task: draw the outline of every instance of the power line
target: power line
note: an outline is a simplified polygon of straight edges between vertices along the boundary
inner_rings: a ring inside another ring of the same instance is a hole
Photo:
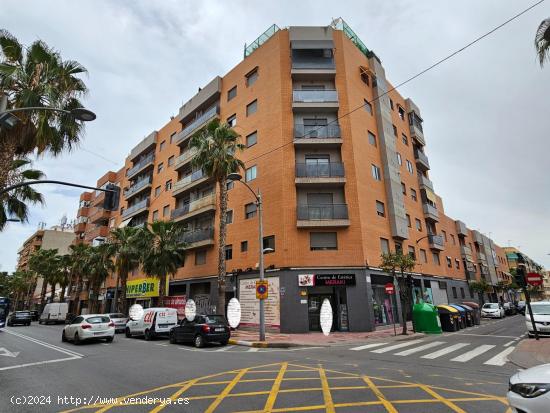
[[[119,166],[120,164],[97,153],[93,151],[80,147],[79,149],[83,151],[91,154],[106,161],[115,165]]]
[[[332,124],[336,123],[341,119],[365,107],[365,105],[370,104],[385,96],[417,78],[455,56],[498,30],[521,16],[545,1],[546,0],[540,0],[495,27],[464,46],[458,49],[441,59],[419,72],[381,94],[369,101],[365,100],[365,103],[336,118],[336,119],[316,128],[301,136],[302,139],[307,135],[327,127]],[[247,163],[260,158],[293,143],[293,140],[254,157],[248,160]]]

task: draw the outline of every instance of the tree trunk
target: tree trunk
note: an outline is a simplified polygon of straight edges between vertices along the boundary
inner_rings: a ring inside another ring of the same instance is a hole
[[[45,298],[47,290],[47,283],[45,279],[43,277],[42,279],[42,283],[40,301],[41,310],[42,312],[44,308],[46,303],[45,300]]]
[[[164,304],[163,305],[165,295],[166,287],[166,283],[167,275],[165,274],[159,276],[159,289],[158,306],[162,307]]]
[[[121,288],[120,299],[120,304],[118,310],[119,311],[126,315],[128,314],[128,303],[126,297],[126,289],[128,273],[122,273],[119,275],[120,279]]]
[[[11,168],[12,162],[15,157],[16,149],[16,145],[5,137],[0,139],[0,190],[8,186],[8,178],[9,172]]]
[[[60,303],[65,301],[65,291],[67,287],[67,285],[66,284],[62,284],[61,287],[60,297],[59,301]]]
[[[79,305],[80,303],[80,295],[82,291],[83,283],[82,277],[79,274],[76,281],[77,285],[77,290],[75,295],[75,299],[73,303],[72,309],[72,313],[76,314],[74,315],[79,315],[80,313]]]
[[[218,301],[216,313],[225,316],[225,295],[226,267],[225,258],[226,236],[226,231],[227,195],[226,178],[217,181],[220,189],[220,215],[218,253]]]
[[[399,289],[399,293],[401,305],[402,331],[401,335],[407,335],[407,328],[408,306],[408,292],[406,286],[406,284],[402,278],[399,278],[398,281]]]

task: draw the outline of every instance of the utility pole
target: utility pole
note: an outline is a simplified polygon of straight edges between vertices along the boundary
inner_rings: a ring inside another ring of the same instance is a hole
[[[522,254],[518,252],[517,254],[518,258],[517,262],[518,262],[516,270],[516,284],[522,288],[525,295],[527,311],[529,312],[531,322],[534,334],[536,340],[539,340],[539,337],[531,307],[530,295],[527,287],[525,265],[525,260]]]
[[[262,200],[260,191],[258,188],[257,199],[258,212],[259,228],[259,269],[260,281],[264,281],[264,259],[263,236],[263,231],[262,208]],[[260,328],[259,337],[260,341],[265,341],[265,316],[264,299],[260,299],[259,306],[260,316]]]

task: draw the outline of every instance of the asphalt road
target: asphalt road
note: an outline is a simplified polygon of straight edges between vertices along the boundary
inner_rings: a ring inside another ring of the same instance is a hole
[[[113,343],[88,343],[78,346],[60,342],[62,325],[41,326],[35,323],[30,327],[12,327],[0,332],[0,411],[26,412],[93,411],[158,412],[259,412],[263,411],[286,412],[298,411],[321,412],[480,412],[487,413],[507,411],[505,396],[508,378],[518,369],[505,360],[525,332],[523,317],[515,316],[453,333],[395,342],[382,341],[332,347],[277,349],[258,349],[239,346],[211,347],[199,350],[187,345],[172,345],[161,339],[150,342],[137,338],[128,339],[119,334]]]

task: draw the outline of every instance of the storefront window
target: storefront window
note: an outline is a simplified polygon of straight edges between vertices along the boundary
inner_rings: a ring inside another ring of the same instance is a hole
[[[375,325],[384,325],[396,323],[398,322],[397,307],[395,299],[395,295],[390,295],[386,294],[384,285],[372,284],[373,296],[373,308],[375,321]]]

